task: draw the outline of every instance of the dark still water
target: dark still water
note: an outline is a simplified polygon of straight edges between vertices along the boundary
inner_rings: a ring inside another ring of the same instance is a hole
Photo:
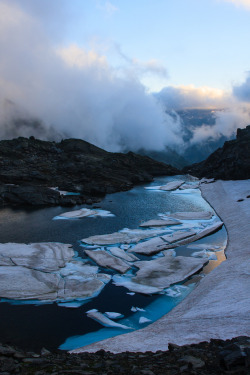
[[[147,190],[141,185],[129,191],[107,195],[100,203],[90,206],[110,211],[116,216],[112,217],[102,217],[67,220],[53,220],[54,217],[64,212],[81,208],[86,206],[67,208],[58,207],[35,209],[14,209],[6,208],[0,210],[0,243],[14,242],[19,243],[46,242],[59,242],[72,244],[74,249],[83,257],[83,249],[80,245],[80,240],[91,235],[111,233],[125,228],[136,229],[142,221],[159,218],[158,213],[181,211],[212,211],[211,207],[200,197],[199,190],[192,193],[175,194],[171,192]],[[15,304],[5,301],[0,304],[0,342],[15,344],[27,350],[39,351],[43,346],[51,350],[60,347],[68,337],[86,335],[77,343],[70,343],[65,349],[93,342],[97,339],[108,337],[113,334],[124,333],[124,331],[118,330],[102,329],[99,323],[87,317],[86,312],[91,309],[97,309],[102,312],[111,311],[123,313],[125,322],[132,322],[134,329],[146,326],[136,324],[131,311],[132,306],[144,307],[147,312],[142,315],[149,317],[153,320],[157,319],[171,309],[189,292],[188,288],[182,290],[179,297],[153,295],[147,296],[140,294],[130,295],[127,288],[114,286],[111,281],[105,287],[98,297],[94,298],[77,308],[68,308],[59,306],[55,303],[34,305],[35,304]],[[224,228],[218,232],[196,243],[211,243],[218,246],[225,244],[226,238],[226,232]],[[163,185],[168,182],[181,177],[157,178],[151,185]],[[183,246],[179,251],[179,255],[185,255],[190,256],[190,251]],[[101,268],[102,272],[108,272]]]

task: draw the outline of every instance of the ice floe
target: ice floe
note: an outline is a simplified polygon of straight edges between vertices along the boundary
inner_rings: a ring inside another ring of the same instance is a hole
[[[132,278],[132,281],[136,283],[151,286],[162,289],[169,287],[170,285],[184,280],[201,269],[207,260],[203,259],[193,258],[180,256],[174,257],[170,254],[168,252],[164,252],[164,257],[159,258],[149,261],[141,261],[135,262],[135,266],[139,268],[139,271],[137,271],[136,276]]]
[[[163,220],[155,219],[156,220],[151,220],[144,222],[140,224],[140,227],[155,227],[162,226],[177,225],[181,224],[181,222],[177,220],[172,219],[167,220]]]
[[[108,318],[113,319],[119,319],[124,317],[124,315],[120,313],[114,312],[106,312],[104,313]]]
[[[111,276],[106,274],[98,273],[98,268],[73,259],[74,253],[70,244],[52,243],[18,244],[14,243],[0,244],[0,249],[1,259],[11,260],[11,264],[0,266],[0,297],[17,300],[64,301],[68,301],[76,299],[87,299],[97,296],[103,288],[110,280]]]
[[[195,189],[199,188],[199,182],[195,182],[197,183],[186,183],[180,186],[179,189],[182,190],[191,189]]]
[[[66,212],[59,215],[54,218],[55,219],[77,219],[87,217],[95,217],[99,216],[104,217],[112,217],[116,216],[109,211],[97,209],[98,210],[94,210],[86,208],[82,208],[82,209]]]
[[[135,276],[119,276],[117,275],[113,276],[113,283],[118,286],[123,286],[131,291],[146,294],[152,294],[161,292],[164,289],[175,283],[183,281],[193,274],[199,271],[208,260],[208,259],[185,257],[181,256],[173,257],[171,253],[167,252],[163,252],[163,257],[147,261],[140,261],[133,263],[139,270],[137,271]]]
[[[93,260],[99,265],[103,267],[110,268],[117,271],[121,273],[124,273],[132,267],[127,263],[121,259],[114,256],[108,253],[107,251],[103,250],[88,250],[84,249],[85,253]]]
[[[135,282],[134,283],[131,277],[116,275],[114,275],[113,278],[113,283],[117,286],[122,286],[128,289],[133,292],[137,293],[148,294],[153,294],[161,292],[162,288],[159,288],[141,284],[139,284]]]
[[[135,229],[131,230],[126,228],[121,231],[109,234],[91,236],[87,238],[82,239],[81,241],[88,244],[93,245],[97,244],[98,245],[108,245],[117,244],[121,243],[126,244],[136,243],[144,239],[156,236],[158,236],[165,233],[169,233],[169,230],[165,230],[153,229],[149,230]]]
[[[218,230],[223,226],[223,222],[219,221],[217,221],[210,225],[208,226],[203,229],[202,228],[199,232],[192,236],[179,241],[173,243],[168,245],[166,245],[165,249],[169,249],[184,245],[185,245],[198,240],[217,231]]]
[[[174,190],[178,188],[183,184],[184,184],[184,181],[180,180],[176,180],[178,181],[172,181],[166,184],[167,185],[160,186],[160,190],[169,191]]]
[[[56,271],[65,266],[66,263],[71,260],[75,253],[72,248],[72,245],[59,243],[49,242],[51,243],[42,243],[24,244],[10,243],[0,244],[0,265],[5,261],[5,265],[16,266],[23,266],[28,268],[35,269],[41,271],[49,272]]]
[[[142,324],[152,322],[152,320],[142,316],[142,317],[139,318],[139,324]]]
[[[187,231],[182,231],[180,230],[172,233],[172,234],[161,236],[161,240],[162,239],[166,242],[171,244],[175,242],[192,236],[196,234],[196,233],[197,232],[192,229],[191,229]]]
[[[110,327],[119,328],[127,330],[133,329],[132,328],[113,321],[103,314],[97,310],[93,309],[94,310],[90,310],[87,312],[87,316],[95,320],[101,324],[106,327]]]
[[[118,247],[111,247],[107,249],[111,252],[111,254],[122,259],[126,261],[132,262],[138,260],[140,260],[133,254],[128,254],[122,249]]]
[[[178,231],[174,232],[171,234],[163,236],[160,236],[140,243],[136,245],[132,248],[127,251],[129,252],[134,252],[140,254],[150,255],[155,254],[165,249],[169,248],[168,244],[190,237],[196,234],[196,231],[195,231],[191,229],[187,231]]]
[[[140,311],[141,312],[145,312],[145,309],[137,307],[132,306],[131,311],[134,312]]]
[[[128,252],[134,252],[140,254],[150,255],[158,253],[166,248],[166,242],[160,237],[156,237],[140,243],[129,249]]]

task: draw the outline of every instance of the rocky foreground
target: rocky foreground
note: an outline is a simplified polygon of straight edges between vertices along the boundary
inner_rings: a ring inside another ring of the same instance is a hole
[[[27,138],[20,137],[15,139],[0,141],[0,205],[72,205],[86,203],[91,203],[105,194],[128,190],[135,184],[152,181],[153,177],[157,175],[175,175],[181,173],[178,169],[157,161],[145,156],[141,156],[130,152],[126,154],[108,152],[80,139],[66,139],[58,143],[38,140],[33,137]],[[74,193],[78,195],[68,195],[67,192]],[[57,186],[57,190],[50,189]]]
[[[226,374],[245,375],[249,374],[250,367],[250,338],[244,337],[239,337],[231,340],[213,340],[194,345],[186,345],[181,347],[170,343],[168,352],[163,351],[138,353],[125,352],[118,354],[102,351],[95,353],[84,353],[76,355],[64,353],[52,353],[43,348],[40,354],[29,352],[24,352],[11,346],[0,344],[0,374],[8,375],[11,374],[20,374],[27,375],[31,374],[40,375],[52,374],[56,375],[63,374],[73,374],[92,375],[96,374],[109,375],[116,375],[120,374],[128,375],[132,374],[151,375],[177,375],[181,374],[218,375]]]
[[[237,129],[237,133],[236,140],[226,141],[223,147],[218,149],[214,152],[204,161],[183,168],[183,173],[187,173],[197,177],[202,177],[226,180],[242,180],[250,178],[250,124],[244,129]]]

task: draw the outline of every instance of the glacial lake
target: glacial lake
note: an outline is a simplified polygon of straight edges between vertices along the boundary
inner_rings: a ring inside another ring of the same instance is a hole
[[[30,243],[35,242],[59,242],[72,244],[79,257],[86,258],[80,240],[85,237],[116,232],[124,228],[137,229],[143,221],[160,218],[159,214],[183,211],[213,211],[206,201],[201,197],[199,189],[173,192],[145,189],[145,186],[150,187],[166,184],[171,181],[181,179],[189,181],[189,176],[176,176],[172,177],[160,177],[150,184],[138,186],[129,191],[107,195],[100,203],[91,206],[63,207],[55,207],[35,209],[6,208],[0,209],[0,242]],[[108,283],[99,295],[76,308],[61,306],[56,303],[44,304],[30,304],[3,300],[0,304],[0,342],[13,344],[28,350],[38,351],[43,347],[52,350],[59,348],[66,350],[89,344],[98,340],[128,332],[120,329],[105,328],[87,316],[86,312],[94,308],[102,312],[119,312],[125,316],[118,322],[137,329],[145,327],[148,323],[139,324],[141,316],[154,322],[169,311],[175,306],[195,287],[195,283],[200,277],[195,275],[183,284],[172,287],[172,293],[149,296],[137,293],[132,296],[127,288],[115,286],[112,281]],[[84,207],[92,208],[97,207],[103,210],[108,210],[116,216],[110,217],[86,217],[81,219],[63,220],[54,220],[55,217],[67,211],[75,210]],[[226,231],[224,227],[215,233],[195,242],[197,244],[208,243],[219,248],[224,248],[227,240]],[[211,260],[201,273],[202,277],[224,259],[223,251],[214,252],[219,260]],[[190,256],[194,251],[186,246],[182,246],[176,249],[176,255]],[[138,307],[144,311],[130,311],[134,307]],[[109,273],[104,268],[100,271]],[[146,257],[140,256],[141,260]]]

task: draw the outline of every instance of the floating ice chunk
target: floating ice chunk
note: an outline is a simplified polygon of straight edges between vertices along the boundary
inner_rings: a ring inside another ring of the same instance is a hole
[[[174,248],[180,246],[185,245],[192,242],[196,241],[202,238],[215,232],[220,229],[223,225],[223,222],[219,221],[216,221],[216,222],[202,230],[196,234],[192,236],[168,245],[164,248],[167,249]]]
[[[124,261],[119,258],[113,256],[108,253],[104,250],[88,250],[84,249],[85,253],[100,266],[113,269],[121,273],[125,273],[127,270],[131,268],[131,266],[129,265]]]
[[[111,252],[111,254],[122,259],[126,261],[132,262],[138,260],[140,260],[133,254],[127,254],[123,249],[116,247],[112,247],[107,249]]]
[[[4,298],[23,300],[53,300],[57,301],[92,298],[99,294],[103,288],[111,279],[110,275],[98,273],[98,267],[85,264],[81,261],[73,260],[74,251],[72,250],[71,245],[56,243],[39,243],[27,245],[9,243],[11,244],[0,244],[0,248],[1,258],[5,258],[7,253],[7,260],[10,255],[13,262],[11,265],[0,267],[0,296]]]
[[[152,322],[152,320],[145,317],[140,317],[139,320],[139,324],[142,324]]]
[[[178,241],[192,236],[196,234],[196,233],[197,232],[192,229],[188,230],[190,231],[177,231],[172,234],[167,235],[163,236],[161,236],[161,240],[162,239],[168,243],[172,243]]]
[[[166,233],[168,233],[168,230],[161,230],[157,229],[145,230],[140,229],[136,230],[131,230],[126,228],[121,231],[110,234],[98,235],[97,235],[82,239],[81,241],[88,244],[92,245],[96,244],[101,245],[106,245],[117,244],[121,243],[126,244],[136,243],[144,239],[160,235]]]
[[[86,208],[82,208],[82,209],[71,211],[63,213],[58,216],[57,215],[54,219],[60,218],[60,219],[64,218],[67,219],[71,219],[82,218],[92,216],[94,217],[97,216],[107,217],[114,216],[110,211],[103,210],[97,209],[99,210],[93,210]]]
[[[57,305],[61,307],[72,308],[77,308],[81,307],[85,302],[86,304],[86,301],[76,301],[72,302],[57,302]]]
[[[124,317],[124,315],[116,312],[106,312],[104,313],[108,318],[113,319],[119,319],[123,317]]]
[[[90,309],[92,310],[88,310],[86,313],[98,312],[98,310],[96,309]]]
[[[95,320],[101,324],[106,327],[112,327],[124,329],[132,329],[132,328],[118,323],[113,321],[107,317],[103,314],[98,311],[93,311],[93,310],[87,312],[87,316]]]
[[[132,248],[129,249],[128,252],[134,252],[140,254],[150,255],[155,254],[161,251],[166,248],[166,243],[161,237],[158,237],[142,242],[138,244]]]
[[[124,244],[123,243],[120,247],[121,249],[126,250],[130,248],[130,245]]]
[[[141,312],[145,312],[145,309],[137,307],[132,306],[131,311],[134,312],[140,311]]]
[[[207,260],[180,256],[175,257],[171,256],[168,252],[164,252],[164,257],[159,258],[149,261],[141,261],[135,262],[135,266],[139,268],[137,272],[135,277],[133,277],[131,281],[135,283],[154,287],[164,289],[170,286],[170,285],[184,280],[188,277],[202,268],[205,263],[207,263]]]
[[[109,211],[107,210],[96,209],[95,211],[98,213],[94,216],[107,217],[115,217],[115,215]]]
[[[98,272],[98,268],[99,267],[86,264],[80,261],[72,261],[69,263],[67,263],[65,267],[61,269],[60,270],[60,274],[62,277],[71,276],[76,276],[74,275],[81,276],[93,276],[97,274]]]
[[[76,210],[63,213],[59,215],[58,216],[58,217],[69,218],[81,218],[97,214],[97,211],[92,210],[90,209],[85,208],[77,210]]]
[[[113,278],[113,283],[117,286],[121,286],[125,287],[131,291],[136,292],[134,293],[151,294],[159,293],[162,289],[163,288],[159,288],[146,285],[140,284],[137,283],[132,281],[131,278],[128,278],[124,276],[114,275]]]
[[[9,265],[14,265],[23,266],[25,267],[47,272],[56,271],[65,266],[66,262],[70,261],[75,254],[72,248],[72,245],[53,242],[49,242],[47,243],[42,243],[24,244],[12,243],[0,244],[0,253],[1,259],[6,258],[9,264],[9,258],[13,263]]]
[[[199,187],[199,183],[186,183],[188,184],[183,184],[182,187],[181,185],[179,189],[181,190],[190,189],[197,189]]]
[[[130,295],[132,296],[136,294],[133,292],[128,292],[125,294]]]
[[[183,184],[184,184],[184,181],[180,180],[176,180],[178,181],[172,181],[163,186],[160,187],[160,190],[169,191],[174,190],[178,188]]]
[[[173,218],[181,220],[209,220],[211,219],[213,215],[211,212],[207,211],[203,211],[199,212],[178,212],[171,214],[170,215],[171,218]]]
[[[154,227],[163,226],[176,225],[181,224],[181,222],[176,220],[171,220],[172,219],[168,220],[150,220],[146,222],[140,224],[140,227]]]
[[[25,300],[29,299],[50,300],[57,300],[57,292],[58,286],[60,279],[59,275],[52,273],[48,273],[42,272],[32,269],[27,268],[22,266],[1,266],[0,269],[0,296],[4,298],[12,299]]]

